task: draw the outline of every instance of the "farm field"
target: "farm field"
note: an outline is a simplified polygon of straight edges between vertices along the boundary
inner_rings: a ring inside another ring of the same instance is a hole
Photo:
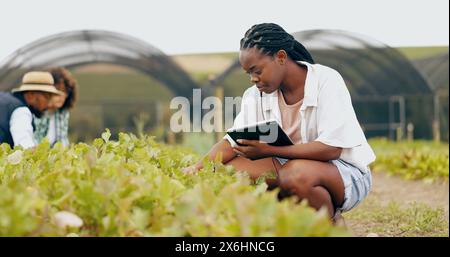
[[[362,204],[344,215],[346,226],[333,226],[322,211],[317,212],[303,204],[297,204],[294,199],[277,201],[276,190],[268,192],[262,178],[252,183],[245,173],[235,171],[231,167],[205,161],[205,169],[194,176],[181,173],[181,168],[192,164],[210,146],[206,144],[194,150],[189,145],[198,141],[201,136],[196,136],[184,145],[171,146],[158,143],[150,136],[137,137],[131,134],[121,133],[118,140],[110,140],[110,132],[106,131],[90,144],[83,143],[73,144],[67,149],[58,144],[52,149],[45,141],[34,150],[11,149],[4,143],[0,148],[0,188],[3,193],[0,197],[0,235],[31,236],[236,236],[439,236],[448,236],[448,174],[420,173],[431,174],[432,180],[427,180],[427,174],[416,180],[407,180],[397,175],[390,175],[376,165],[373,167],[374,183],[372,192]],[[401,155],[402,143],[378,141],[372,142],[376,151],[381,151],[380,146],[396,149]],[[443,145],[436,154],[447,157],[443,164],[448,166],[448,154]],[[408,143],[422,152],[426,142]],[[399,167],[391,166],[394,171]]]
[[[378,159],[371,165],[373,180],[373,188],[369,195],[359,206],[347,213],[343,214],[349,233],[354,236],[371,236],[375,235],[388,237],[395,236],[448,236],[449,224],[449,186],[448,182],[449,174],[449,158],[448,143],[438,143],[420,140],[409,142],[393,142],[381,138],[369,139],[369,144],[373,147]],[[201,155],[207,152],[213,142],[212,136],[203,134],[191,133],[185,140],[184,146],[195,151]]]
[[[0,149],[0,235],[19,236],[341,236],[349,234],[344,228],[333,226],[326,216],[325,210],[317,212],[303,204],[296,204],[294,199],[277,202],[276,191],[266,192],[267,185],[261,181],[251,182],[245,173],[237,173],[228,167],[205,161],[205,170],[197,175],[189,175],[182,173],[179,169],[193,163],[195,155],[187,149],[157,144],[151,137],[138,138],[128,134],[120,134],[118,142],[109,140],[110,135],[108,131],[90,145],[82,143],[63,149],[60,144],[51,149],[47,143],[42,143],[34,150],[12,150],[4,143]]]

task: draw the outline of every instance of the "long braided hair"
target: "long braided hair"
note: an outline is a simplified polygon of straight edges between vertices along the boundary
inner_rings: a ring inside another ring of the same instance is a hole
[[[245,34],[244,38],[241,39],[240,44],[241,50],[255,47],[260,50],[264,54],[272,56],[280,50],[284,50],[291,59],[295,61],[305,61],[314,65],[314,61],[311,55],[306,48],[291,35],[278,25],[273,23],[260,23],[252,26]]]

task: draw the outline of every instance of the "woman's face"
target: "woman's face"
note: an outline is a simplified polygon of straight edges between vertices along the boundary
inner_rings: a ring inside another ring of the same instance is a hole
[[[254,47],[252,48],[244,49],[240,51],[239,59],[242,67],[250,77],[251,82],[256,85],[260,92],[271,93],[275,91],[279,88],[284,77],[284,71],[282,63],[285,61],[280,59],[277,55],[273,56],[269,56],[261,53],[262,52],[258,49]]]
[[[53,111],[59,109],[63,106],[67,96],[65,89],[64,82],[60,82],[60,83],[54,85],[60,91],[64,92],[64,95],[53,95],[51,101],[50,101],[48,109]]]

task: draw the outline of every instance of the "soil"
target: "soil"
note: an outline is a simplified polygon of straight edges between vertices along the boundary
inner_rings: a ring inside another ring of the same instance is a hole
[[[364,201],[370,201],[378,204],[385,205],[393,201],[397,203],[401,207],[409,207],[413,202],[422,203],[434,208],[444,208],[447,221],[449,216],[449,183],[444,181],[429,183],[422,181],[409,181],[395,176],[391,176],[385,173],[379,172],[372,172],[373,182],[372,190],[368,196]],[[360,222],[352,222],[351,218],[346,218],[345,221],[346,226],[351,230],[354,235],[359,236],[378,236],[375,234],[366,232],[370,231],[370,227],[375,225],[368,221],[365,224]],[[361,208],[359,206],[355,208]]]

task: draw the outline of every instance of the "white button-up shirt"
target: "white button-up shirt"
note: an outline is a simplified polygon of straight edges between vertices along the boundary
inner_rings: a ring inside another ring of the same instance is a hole
[[[314,141],[318,141],[331,146],[343,148],[340,159],[352,164],[364,172],[368,170],[368,165],[376,159],[375,155],[368,143],[358,121],[352,105],[350,94],[341,75],[334,69],[318,64],[310,64],[306,62],[299,62],[307,67],[307,75],[305,83],[304,98],[303,103],[300,109],[300,131],[303,144]],[[255,85],[246,90],[242,98],[241,109],[234,121],[233,128],[239,128],[265,120],[274,119],[282,126],[280,111],[278,104],[278,90],[270,94],[263,93],[260,97],[260,92]],[[237,144],[227,134],[225,137],[234,147]]]
[[[33,128],[32,124],[33,118],[31,111],[26,107],[19,107],[12,112],[10,120],[10,132],[15,145],[19,145],[26,149],[26,148],[30,148],[36,146],[36,143],[34,139],[33,132]]]

